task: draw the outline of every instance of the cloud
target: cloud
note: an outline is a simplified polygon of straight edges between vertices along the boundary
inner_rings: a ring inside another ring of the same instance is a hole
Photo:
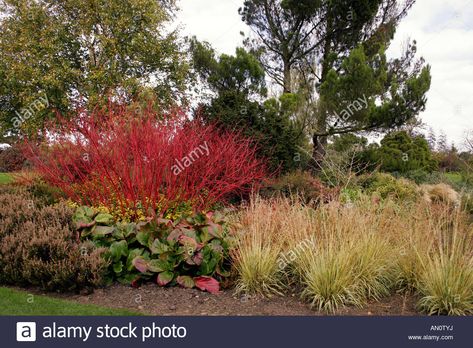
[[[473,0],[453,0],[448,2],[441,0],[421,0],[416,2],[411,11],[398,28],[395,38],[388,52],[390,56],[395,56],[400,54],[401,43],[408,38],[415,39],[418,44],[418,54],[426,59],[427,63],[431,65],[432,81],[431,89],[428,94],[428,101],[426,109],[421,115],[422,121],[428,125],[433,127],[436,132],[445,131],[450,141],[454,141],[457,145],[461,145],[463,136],[465,130],[473,127],[469,120],[473,117],[473,28],[472,24],[473,14]]]
[[[248,28],[242,21],[238,13],[238,9],[243,3],[243,1],[229,0],[182,0],[178,2],[181,9],[177,20],[182,23],[184,35],[195,35],[200,41],[208,41],[220,53],[232,54],[235,53],[235,48],[242,45],[242,37],[239,32],[249,32]]]

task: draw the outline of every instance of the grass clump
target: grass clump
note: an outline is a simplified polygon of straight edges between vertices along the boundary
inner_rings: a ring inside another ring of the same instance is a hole
[[[278,216],[280,212],[272,209],[269,203],[258,199],[240,213],[239,219],[240,229],[238,244],[233,257],[238,276],[236,287],[237,293],[258,294],[268,296],[275,294],[281,294],[283,287],[283,273],[279,266],[278,260],[283,249],[283,241],[279,237],[281,234],[281,218]]]
[[[445,254],[441,253],[429,258],[424,271],[420,274],[419,285],[419,292],[422,296],[418,303],[418,308],[422,311],[430,315],[473,315],[473,265],[472,260],[465,260],[457,256],[447,258]]]
[[[255,199],[238,217],[240,225],[240,241],[235,262],[238,273],[237,288],[239,292],[267,294],[282,293],[285,289],[284,284],[293,284],[295,289],[300,289],[300,295],[317,310],[332,313],[344,306],[362,307],[369,301],[377,301],[396,292],[409,292],[419,297],[417,308],[426,314],[468,315],[473,313],[473,229],[466,213],[457,205],[438,200],[429,202],[420,197],[409,204],[401,204],[397,197],[388,197],[381,201],[372,200],[370,196],[361,195],[359,199],[351,204],[335,202],[320,205],[315,209],[298,202],[283,198],[270,200]],[[281,259],[285,260],[281,267]],[[292,255],[289,261],[287,255]]]
[[[373,299],[377,300],[389,294],[395,280],[394,271],[393,251],[388,242],[387,238],[380,233],[379,225],[384,223],[383,219],[376,220],[362,206],[356,205],[350,208],[343,208],[335,206],[321,206],[317,213],[315,231],[318,241],[315,251],[309,250],[300,258],[295,267],[304,287],[302,294],[316,309],[334,313],[341,306],[351,305],[362,307],[368,300]]]

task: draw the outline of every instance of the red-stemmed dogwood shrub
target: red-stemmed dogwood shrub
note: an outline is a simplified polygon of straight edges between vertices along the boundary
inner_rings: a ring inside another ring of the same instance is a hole
[[[113,209],[130,210],[139,209],[150,215],[162,213],[171,204],[186,202],[196,209],[205,209],[236,194],[247,194],[266,177],[264,161],[256,157],[256,148],[252,140],[237,133],[222,130],[213,125],[205,125],[198,118],[190,119],[182,111],[175,111],[165,115],[157,115],[151,107],[137,114],[123,106],[114,105],[105,110],[97,109],[91,112],[82,111],[75,118],[68,120],[59,117],[59,121],[48,126],[47,141],[29,140],[26,145],[26,154],[45,181],[62,189],[71,199],[84,205],[103,206]]]

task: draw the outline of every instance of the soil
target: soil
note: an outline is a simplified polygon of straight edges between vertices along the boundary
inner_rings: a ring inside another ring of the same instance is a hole
[[[177,287],[169,288],[162,288],[152,284],[146,284],[138,288],[117,284],[107,288],[95,290],[92,294],[83,295],[73,294],[53,294],[52,296],[75,301],[86,304],[94,304],[107,307],[127,309],[147,315],[162,316],[319,316],[327,314],[312,310],[308,304],[301,301],[296,294],[269,298],[242,296],[236,296],[232,290],[226,290],[217,295],[214,295],[194,289],[185,289]],[[379,302],[371,302],[363,308],[346,307],[338,311],[335,315],[360,316],[379,316],[420,315],[415,309],[416,297],[396,294],[383,299]]]

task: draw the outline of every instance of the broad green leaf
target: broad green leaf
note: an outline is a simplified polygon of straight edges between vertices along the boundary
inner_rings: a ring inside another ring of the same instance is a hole
[[[143,232],[141,231],[137,233],[136,238],[138,242],[142,245],[146,247],[148,247],[148,246],[150,235],[151,234],[147,232]]]
[[[96,226],[98,225],[94,226],[92,230],[92,234],[97,237],[105,236],[113,233],[115,229],[114,227],[110,226]]]
[[[157,273],[162,272],[169,270],[172,270],[168,263],[162,260],[152,259],[154,260],[150,260],[148,264],[149,268],[150,271],[153,272]]]
[[[168,284],[172,281],[174,277],[174,273],[167,271],[168,272],[163,272],[158,274],[157,281],[158,285],[163,286],[167,285]]]
[[[169,246],[158,239],[155,239],[152,244],[150,248],[152,254],[162,254],[168,251],[169,250]]]
[[[122,272],[123,270],[123,263],[124,262],[120,261],[113,264],[113,269],[116,274],[117,272],[117,274]]]
[[[112,258],[116,261],[117,261],[123,256],[127,256],[128,252],[128,246],[127,241],[123,240],[121,241],[113,242],[110,247],[110,251]]]
[[[178,276],[177,279],[177,283],[183,287],[186,288],[193,288],[195,285],[195,283],[193,279],[189,276]]]
[[[94,218],[95,222],[101,224],[106,225],[110,225],[114,223],[114,219],[112,215],[110,214],[104,213],[100,213]]]

